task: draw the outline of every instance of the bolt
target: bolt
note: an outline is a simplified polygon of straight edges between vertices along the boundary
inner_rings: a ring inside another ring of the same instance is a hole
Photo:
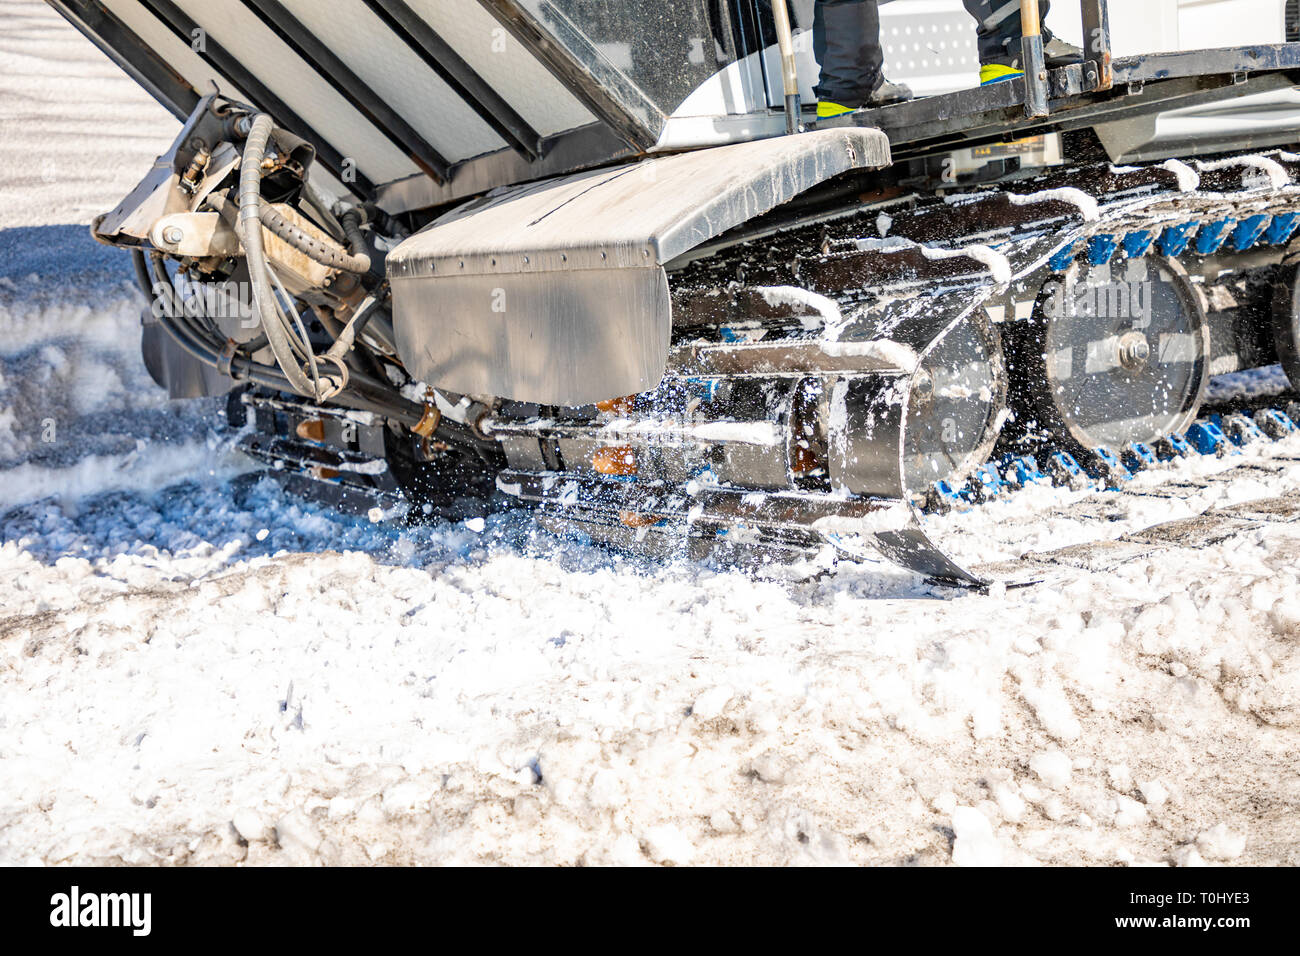
[[[1119,343],[1119,362],[1125,369],[1136,370],[1145,366],[1149,361],[1151,354],[1150,344],[1144,335],[1138,332],[1130,332],[1121,337]]]
[[[179,226],[167,226],[163,232],[162,237],[165,242],[171,245],[177,245],[184,239],[184,231]]]

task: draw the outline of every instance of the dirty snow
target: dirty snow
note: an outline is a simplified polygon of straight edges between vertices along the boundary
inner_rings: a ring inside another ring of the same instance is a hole
[[[1174,552],[1106,574],[1079,572],[1053,586],[974,595],[932,590],[903,572],[863,564],[805,581],[715,571],[697,564],[646,565],[540,533],[523,513],[415,530],[345,516],[286,497],[274,483],[254,480],[220,428],[219,402],[168,403],[139,368],[137,317],[125,261],[105,264],[92,280],[68,277],[98,250],[86,240],[34,279],[6,272],[0,307],[0,863],[525,863],[1300,864],[1296,827],[1300,722],[1300,525],[1270,526],[1195,552]],[[40,3],[7,3],[0,15],[55,51],[24,130],[85,107],[92,50]],[[68,182],[68,197],[52,218],[70,226],[121,197],[102,182]],[[157,127],[113,175],[129,185],[171,135]],[[128,85],[111,93],[127,113],[150,106]],[[12,116],[15,80],[8,80],[0,104]],[[7,201],[18,191],[7,167],[0,183]],[[42,420],[56,421],[55,441],[42,441]]]

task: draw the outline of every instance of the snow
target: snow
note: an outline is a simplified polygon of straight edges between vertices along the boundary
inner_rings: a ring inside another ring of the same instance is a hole
[[[1097,201],[1091,196],[1079,189],[1070,187],[1042,190],[1029,194],[1006,193],[1009,199],[1014,205],[1028,205],[1048,201],[1060,201],[1077,207],[1084,221],[1089,222],[1096,221],[1100,215]]]
[[[838,303],[827,297],[802,288],[787,286],[762,287],[758,289],[767,305],[775,308],[788,307],[802,307],[810,309],[820,317],[822,327],[827,329],[837,326],[844,320]]]
[[[387,864],[409,863],[686,864],[1300,864],[1294,821],[1300,700],[1300,524],[1269,524],[1197,550],[1174,550],[1106,572],[1070,570],[1050,585],[973,594],[934,588],[893,567],[863,562],[810,578],[723,570],[683,560],[649,564],[541,532],[525,512],[420,528],[344,515],[288,496],[270,479],[255,480],[219,425],[220,401],[168,403],[138,365],[138,310],[125,257],[72,277],[99,250],[84,236],[35,281],[15,274],[0,293],[0,753],[0,863]],[[106,182],[71,182],[60,223],[113,205],[171,136],[160,129]],[[1071,500],[1056,489],[1036,489],[972,518],[977,533],[993,533]],[[56,48],[99,56],[39,3],[3,7]],[[72,113],[83,87],[54,73],[39,93]],[[1133,521],[1181,515],[1170,499],[1153,499]],[[149,105],[130,84],[113,92],[127,111]],[[56,418],[58,439],[41,442],[40,420]],[[1265,475],[1255,494],[1292,480]],[[1201,460],[1190,471],[1231,466]]]

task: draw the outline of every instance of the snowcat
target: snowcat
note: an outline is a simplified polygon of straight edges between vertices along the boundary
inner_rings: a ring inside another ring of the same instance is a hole
[[[1085,481],[1185,453],[1212,375],[1280,363],[1300,385],[1300,287],[1293,238],[1300,224],[1300,134],[1298,4],[1256,0],[1056,3],[1052,27],[1081,43],[1081,60],[1049,70],[1034,47],[1038,2],[1025,0],[1025,78],[976,87],[975,27],[956,0],[898,0],[881,6],[889,73],[922,93],[915,100],[817,120],[809,0],[53,0],[49,2],[184,123],[174,143],[118,207],[94,220],[95,239],[130,251],[146,295],[141,348],[151,376],[175,398],[224,395],[243,448],[284,481],[350,504],[461,516],[497,497],[532,505],[545,528],[651,554],[885,557],[936,581],[977,586],[984,579],[930,541],[922,512],[1042,477]]]

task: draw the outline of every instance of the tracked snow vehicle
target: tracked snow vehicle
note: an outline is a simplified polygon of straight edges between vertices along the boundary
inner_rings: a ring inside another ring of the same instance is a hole
[[[1076,13],[1087,60],[990,87],[953,90],[958,73],[973,76],[973,25],[947,0],[890,3],[884,17],[894,74],[933,96],[820,122],[801,110],[817,70],[807,38],[812,2],[719,0],[50,0],[185,123],[179,137],[132,194],[92,226],[98,240],[130,249],[150,298],[142,341],[149,370],[176,397],[230,393],[231,421],[250,424],[243,447],[289,480],[308,482],[342,500],[405,502],[417,513],[461,514],[495,492],[536,505],[542,522],[627,547],[674,552],[881,554],[937,580],[979,583],[925,536],[919,510],[1006,475],[1055,471],[1065,481],[1176,453],[1199,412],[1209,375],[1279,362],[1300,383],[1300,281],[1291,241],[1300,224],[1300,156],[1293,155],[1300,45],[1284,42],[1286,4],[1229,0],[1208,4],[1224,17],[1220,39],[1249,23],[1249,45],[1185,51],[1178,40],[1179,0],[1109,9],[1104,0],[1082,0]],[[1115,56],[1110,17],[1163,50]]]

